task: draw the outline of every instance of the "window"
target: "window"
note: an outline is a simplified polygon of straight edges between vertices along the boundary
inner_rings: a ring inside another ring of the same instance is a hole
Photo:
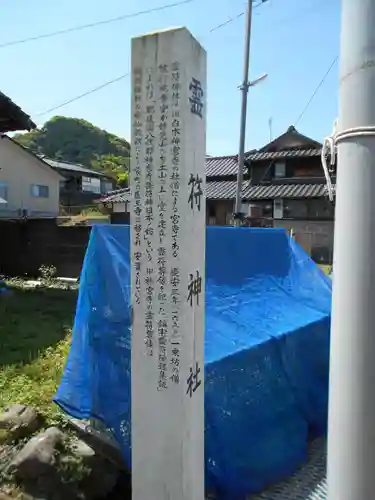
[[[274,166],[275,178],[284,178],[286,175],[286,166],[285,162],[276,162]]]
[[[284,204],[284,213],[286,218],[293,218],[291,219],[298,218],[303,219],[307,217],[308,213],[308,200],[286,200]]]
[[[38,185],[34,184],[32,185],[31,186],[31,194],[33,197],[48,198],[49,196],[49,187],[44,185]]]
[[[0,211],[1,209],[1,208],[5,208],[7,207],[8,195],[8,183],[5,181],[0,181]]]
[[[275,199],[273,203],[273,215],[274,219],[282,219],[283,217],[283,199]]]
[[[100,194],[101,192],[101,186],[100,179],[91,177],[82,176],[82,191],[85,192],[90,192],[96,194]]]
[[[109,181],[104,181],[102,184],[102,193],[104,194],[112,190],[113,190],[113,183]]]

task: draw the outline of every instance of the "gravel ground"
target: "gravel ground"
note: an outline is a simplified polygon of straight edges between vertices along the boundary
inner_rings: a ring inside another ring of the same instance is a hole
[[[326,469],[326,449],[325,440],[319,439],[312,443],[309,454],[309,459],[307,463],[289,479],[271,488],[259,495],[252,496],[247,500],[327,500]]]

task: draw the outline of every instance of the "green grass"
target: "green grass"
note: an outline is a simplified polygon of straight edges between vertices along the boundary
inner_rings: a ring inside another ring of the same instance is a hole
[[[320,264],[319,266],[325,274],[329,275],[332,267],[331,265],[324,265]]]
[[[60,382],[71,341],[71,331],[75,310],[77,292],[72,290],[40,288],[34,289],[26,289],[20,285],[11,287],[11,294],[0,297],[0,411],[12,403],[18,403],[31,405],[37,408],[50,424],[59,422],[59,412],[56,406],[51,401]]]

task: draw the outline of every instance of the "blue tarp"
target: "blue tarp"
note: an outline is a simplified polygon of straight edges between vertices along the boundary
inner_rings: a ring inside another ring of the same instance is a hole
[[[308,439],[325,432],[327,416],[331,282],[298,245],[282,230],[268,229],[218,228],[207,228],[206,265],[205,398],[206,429],[205,442],[207,487],[216,491],[220,499],[239,499],[291,474],[306,458]],[[55,400],[66,412],[77,418],[98,418],[113,431],[122,448],[124,458],[130,467],[130,257],[128,226],[99,226],[93,227],[83,267],[71,348],[64,375]]]

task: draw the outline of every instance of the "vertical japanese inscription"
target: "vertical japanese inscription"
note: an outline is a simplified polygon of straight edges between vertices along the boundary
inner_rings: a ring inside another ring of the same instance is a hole
[[[145,341],[147,354],[152,357],[154,353],[154,348],[155,312],[153,308],[153,300],[155,288],[155,277],[153,255],[154,251],[152,243],[152,239],[154,232],[154,221],[155,217],[154,210],[154,186],[153,182],[154,164],[155,142],[155,126],[154,117],[155,113],[153,71],[149,68],[146,73],[146,86],[145,91],[146,97],[145,111],[144,164],[145,172],[144,219],[144,225],[143,238],[145,243],[146,271],[144,275],[144,280],[146,307],[145,318],[145,330],[146,336]]]
[[[169,107],[169,79],[170,75],[168,65],[162,63],[158,68],[158,92],[159,98],[158,103],[160,120],[158,126],[158,141],[159,159],[157,175],[158,179],[157,208],[157,253],[158,311],[158,368],[159,372],[158,383],[158,391],[168,389],[168,340],[169,320],[167,308],[168,297],[166,291],[168,280],[167,272],[168,268],[168,254],[165,240],[167,229],[167,216],[168,204],[167,200],[168,176],[167,151],[168,145],[168,130],[170,110]]]
[[[134,89],[133,119],[135,166],[133,174],[134,176],[134,199],[133,212],[134,216],[133,231],[134,245],[135,247],[133,257],[135,276],[135,304],[138,305],[141,303],[141,267],[142,253],[140,250],[142,234],[142,214],[141,191],[141,151],[143,139],[142,122],[141,124],[142,114],[142,83],[143,77],[141,68],[135,68],[133,85]]]
[[[189,86],[189,89],[191,93],[191,97],[189,98],[191,113],[196,115],[203,119],[203,109],[204,105],[203,101],[204,93],[200,81],[193,77]]]
[[[171,64],[171,137],[170,152],[172,160],[170,179],[170,185],[172,200],[171,229],[172,239],[171,247],[172,263],[170,272],[171,298],[171,360],[170,360],[172,371],[170,378],[173,384],[180,384],[180,354],[181,343],[180,320],[180,310],[181,292],[180,288],[181,274],[179,263],[180,251],[180,222],[181,216],[179,208],[180,194],[180,163],[181,141],[180,100],[181,83],[180,80],[180,63],[176,61]]]

